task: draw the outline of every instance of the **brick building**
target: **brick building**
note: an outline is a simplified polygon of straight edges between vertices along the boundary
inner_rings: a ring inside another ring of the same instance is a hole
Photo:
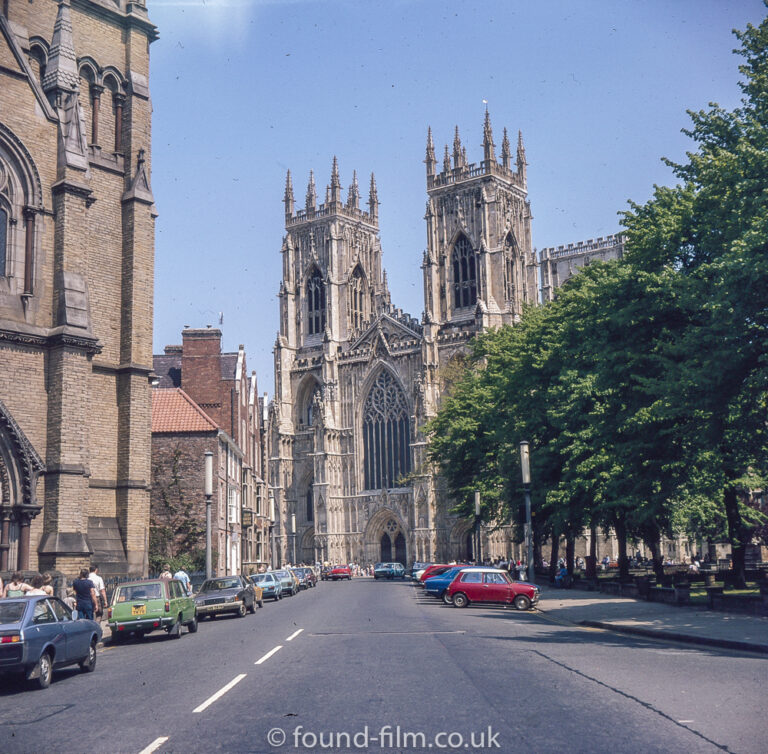
[[[148,85],[150,44],[157,37],[142,0],[23,1],[3,0],[0,11],[0,570],[23,568],[58,569],[70,575],[94,557],[106,572],[146,572],[149,512],[150,446],[150,395],[148,379],[152,369],[152,324],[155,210],[150,186],[151,108]]]
[[[159,380],[157,393],[164,393],[173,388],[181,388],[186,396],[198,406],[232,446],[229,452],[240,461],[232,461],[239,469],[236,474],[229,470],[225,497],[227,501],[226,556],[220,567],[228,573],[255,571],[269,562],[269,515],[263,477],[264,451],[262,437],[262,403],[259,398],[255,371],[248,376],[245,350],[242,345],[235,353],[221,353],[221,331],[214,328],[197,329],[185,328],[182,333],[182,345],[165,346],[164,353],[154,356],[154,368]],[[171,459],[165,454],[160,464],[158,437],[155,427],[155,412],[153,408],[153,515],[161,501],[156,488],[158,478],[167,474]],[[203,462],[195,444],[191,443],[187,454],[197,453],[197,465]],[[168,454],[166,442],[161,453]],[[196,465],[192,477],[199,473]]]

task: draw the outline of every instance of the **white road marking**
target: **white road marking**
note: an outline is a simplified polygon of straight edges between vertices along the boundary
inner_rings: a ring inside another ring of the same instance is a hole
[[[168,735],[163,737],[159,737],[156,739],[138,754],[151,754],[155,751],[164,743],[169,739]]]
[[[198,713],[203,711],[214,702],[226,693],[244,678],[246,677],[246,674],[240,674],[200,705],[193,710],[193,713]]]
[[[296,631],[290,636],[285,640],[287,641],[291,641],[299,635],[304,629],[299,629]]]
[[[691,723],[696,722],[693,720],[678,720],[677,722],[680,724]]]
[[[259,665],[266,661],[278,651],[282,649],[282,645],[278,645],[267,653],[254,663],[255,665]]]

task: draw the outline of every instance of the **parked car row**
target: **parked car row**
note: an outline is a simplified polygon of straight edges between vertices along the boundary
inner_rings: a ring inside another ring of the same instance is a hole
[[[538,586],[525,582],[514,581],[506,570],[479,566],[440,564],[433,564],[423,570],[416,583],[424,588],[426,593],[458,608],[463,608],[473,603],[492,603],[512,605],[519,610],[530,610],[539,600],[540,590]]]

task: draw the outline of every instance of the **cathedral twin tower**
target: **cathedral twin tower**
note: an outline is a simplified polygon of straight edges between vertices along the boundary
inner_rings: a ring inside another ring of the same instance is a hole
[[[471,557],[471,522],[455,517],[433,468],[426,460],[423,426],[437,411],[447,365],[465,353],[468,340],[483,329],[517,321],[525,304],[537,302],[538,270],[532,247],[524,146],[519,135],[514,164],[505,128],[499,162],[496,157],[490,118],[485,114],[482,162],[470,164],[456,128],[452,153],[446,145],[440,173],[430,129],[427,142],[427,248],[423,255],[424,313],[420,322],[392,305],[382,262],[376,182],[372,174],[366,210],[360,208],[360,192],[355,174],[344,201],[335,157],[324,203],[318,205],[314,178],[311,173],[303,209],[296,209],[290,172],[286,182],[282,280],[280,286],[280,329],[275,347],[275,397],[270,416],[272,451],[269,472],[277,521],[275,534],[278,560],[353,562],[441,560]]]

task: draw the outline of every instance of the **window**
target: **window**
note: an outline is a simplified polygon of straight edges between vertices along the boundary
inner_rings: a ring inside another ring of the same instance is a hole
[[[389,371],[383,370],[376,378],[365,401],[363,415],[363,456],[365,489],[378,489],[401,486],[405,484],[402,477],[411,471],[410,449],[410,425],[408,409],[404,394]]]
[[[492,584],[503,584],[507,583],[502,574],[494,573],[485,573],[485,583]]]
[[[305,401],[300,422],[301,423],[307,426],[313,426],[314,420],[314,406],[316,398],[321,397],[321,389],[319,384],[315,382],[311,390],[308,388],[305,392]]]
[[[314,505],[313,484],[310,484],[306,496],[306,520],[309,522],[313,522],[314,518]]]
[[[8,211],[0,205],[0,276],[6,276],[6,266],[8,239]]]
[[[475,304],[477,299],[477,280],[475,255],[470,243],[465,236],[461,236],[455,244],[452,256],[453,271],[454,303],[455,308],[469,307]]]
[[[309,335],[318,334],[324,332],[326,324],[326,303],[325,290],[322,278],[318,269],[316,267],[307,282],[307,307],[308,323],[307,332]]]
[[[365,319],[365,281],[359,265],[355,269],[349,281],[349,310],[350,326],[353,331],[358,330],[363,326]]]
[[[56,619],[46,600],[44,600],[36,603],[33,614],[33,624],[38,625],[40,624],[55,623]]]
[[[482,572],[471,571],[463,574],[461,581],[464,583],[481,583],[483,575]]]
[[[49,601],[58,620],[62,622],[71,621],[72,617],[71,612],[67,606],[57,599],[51,599]]]

